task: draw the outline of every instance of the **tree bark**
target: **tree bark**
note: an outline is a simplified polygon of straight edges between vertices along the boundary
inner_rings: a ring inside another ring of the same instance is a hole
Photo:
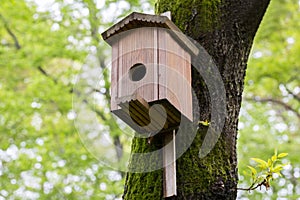
[[[200,125],[196,136],[192,144],[189,148],[177,161],[177,196],[169,198],[172,199],[202,199],[213,200],[226,199],[231,200],[236,199],[237,193],[237,183],[238,179],[237,166],[236,145],[238,118],[241,104],[247,61],[254,37],[268,5],[270,0],[165,0],[161,0],[156,3],[156,13],[162,13],[170,10],[172,14],[172,21],[187,35],[191,37],[204,47],[212,57],[216,64],[222,77],[226,93],[226,101],[227,115],[221,135],[217,143],[210,153],[205,157],[200,159],[198,155],[204,137],[207,131],[207,127]],[[127,173],[124,195],[124,199],[163,199],[163,191],[162,170],[148,173]],[[193,70],[192,79],[193,88],[196,93],[200,107],[199,120],[210,119],[210,101],[207,89],[200,75],[197,70]],[[145,139],[134,138],[132,152],[139,152],[151,151],[151,150]]]

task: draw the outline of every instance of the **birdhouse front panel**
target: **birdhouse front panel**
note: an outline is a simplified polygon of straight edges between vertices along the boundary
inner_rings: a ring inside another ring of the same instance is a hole
[[[157,69],[157,38],[156,40],[157,34],[155,28],[140,28],[132,31],[127,35],[121,39],[120,39],[118,48],[119,50],[119,55],[117,59],[119,60],[118,71],[118,75],[117,96],[116,100],[123,99],[127,96],[133,95],[135,93],[144,98],[148,102],[150,102],[158,99],[158,90],[157,86],[158,82],[157,77],[158,72]]]
[[[138,132],[153,132],[178,126],[182,118],[191,121],[193,120],[192,113],[191,68],[191,52],[187,44],[189,40],[173,32],[180,30],[166,17],[133,13],[104,33],[103,37],[112,47],[111,93],[111,111],[114,113]],[[153,106],[158,104],[163,106]]]

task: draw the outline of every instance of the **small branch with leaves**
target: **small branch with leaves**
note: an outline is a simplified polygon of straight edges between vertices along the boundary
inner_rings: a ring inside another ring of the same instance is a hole
[[[282,158],[286,157],[289,153],[283,153],[277,154],[277,152],[275,149],[274,155],[266,161],[259,158],[251,158],[251,160],[255,161],[256,165],[254,166],[248,166],[250,173],[245,172],[246,176],[250,176],[251,178],[251,183],[250,187],[246,188],[236,188],[239,190],[249,191],[249,192],[258,188],[262,189],[261,188],[261,186],[263,186],[268,190],[270,187],[270,182],[275,179],[274,174],[276,174],[280,176],[281,177],[282,176],[281,172],[285,166],[289,165],[288,163],[286,164],[282,163]]]

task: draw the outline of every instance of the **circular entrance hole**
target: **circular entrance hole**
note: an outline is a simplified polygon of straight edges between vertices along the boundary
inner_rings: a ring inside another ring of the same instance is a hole
[[[146,74],[146,69],[145,65],[144,65],[140,63],[133,65],[129,70],[129,76],[130,80],[135,81],[133,82],[139,81],[144,78],[144,77]]]

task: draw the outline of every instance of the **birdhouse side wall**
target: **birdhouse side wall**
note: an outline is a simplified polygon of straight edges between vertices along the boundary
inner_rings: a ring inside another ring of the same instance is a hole
[[[158,46],[159,80],[159,99],[166,99],[179,111],[187,118],[192,121],[192,102],[191,79],[191,57],[189,53],[177,42],[173,38],[170,33],[162,29],[159,29],[158,34],[159,41]]]

